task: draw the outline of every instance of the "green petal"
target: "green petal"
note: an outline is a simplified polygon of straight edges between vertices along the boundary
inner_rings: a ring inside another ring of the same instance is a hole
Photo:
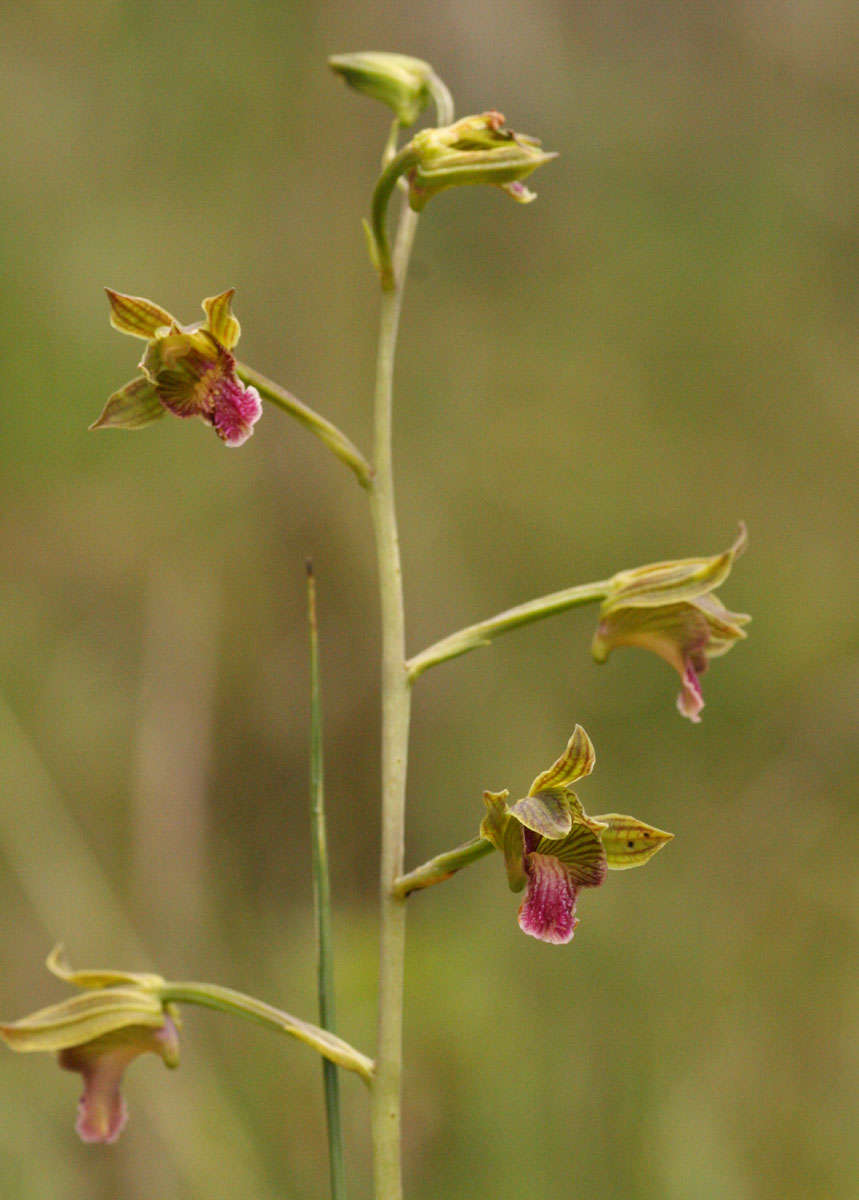
[[[487,808],[487,815],[481,824],[480,835],[504,855],[509,888],[515,892],[522,891],[527,881],[524,858],[525,852],[523,831],[520,823],[512,819],[506,802],[509,795],[509,791],[505,790],[499,793],[484,791],[484,802]]]
[[[572,818],[570,804],[564,792],[560,790],[545,790],[535,795],[530,795],[519,800],[509,808],[510,814],[525,827],[544,837],[554,839],[561,838],[569,833],[572,825]]]
[[[211,333],[224,348],[230,350],[238,343],[240,335],[240,323],[231,311],[231,302],[236,289],[230,289],[223,293],[206,299],[201,303],[207,317],[206,326]]]
[[[505,831],[510,820],[506,802],[510,791],[505,790],[499,793],[484,792],[483,797],[487,810],[487,814],[480,826],[480,835],[494,846],[498,850],[503,852],[504,846]]]
[[[140,376],[132,380],[110,396],[100,416],[89,427],[90,431],[101,428],[119,428],[134,429],[141,428],[163,417],[166,411],[153,384],[144,377]]]
[[[751,621],[751,616],[747,614],[729,612],[714,593],[697,598],[693,605],[702,612],[709,626],[709,640],[707,646],[707,657],[717,657],[727,652],[739,639],[744,639],[747,635],[742,627]]]
[[[39,1051],[57,1051],[89,1042],[104,1035],[129,1026],[161,1027],[165,1019],[161,1003],[153,993],[133,988],[111,988],[104,990],[79,994],[63,1002],[40,1010],[13,1023],[0,1025],[0,1035],[11,1049],[22,1052]]]
[[[592,639],[591,652],[597,662],[605,662],[612,650],[620,646],[635,646],[656,653],[682,675],[685,669],[686,655],[694,648],[706,649],[710,635],[707,618],[696,603],[686,602],[649,607],[618,607],[609,615],[602,618]]]
[[[516,894],[524,889],[528,879],[525,863],[525,855],[524,838],[522,828],[516,821],[510,820],[505,830],[503,850],[509,889]]]
[[[156,991],[164,985],[164,979],[156,974],[123,972],[112,970],[73,970],[66,959],[63,944],[58,944],[47,957],[46,966],[55,976],[65,982],[84,989],[95,989],[127,985]]]
[[[661,562],[623,571],[612,577],[609,591],[601,609],[601,617],[609,616],[615,608],[636,607],[651,607],[689,602],[719,587],[729,575],[735,560],[746,549],[747,537],[745,525],[741,521],[737,536],[731,546],[720,555]]]
[[[644,864],[668,842],[673,839],[673,834],[651,826],[627,815],[610,813],[597,818],[607,826],[600,835],[605,850],[608,867],[615,870],[637,867]]]
[[[598,818],[589,816],[585,811],[576,793],[568,789],[565,795],[571,811],[573,819],[573,825],[580,824],[595,832],[601,832],[605,827],[604,823]]]
[[[533,782],[528,792],[532,796],[544,791],[562,787],[592,772],[595,761],[595,750],[585,730],[577,724],[564,752],[551,767],[539,775]]]
[[[111,308],[110,321],[114,328],[121,332],[149,340],[155,336],[159,328],[176,324],[175,319],[165,310],[145,298],[125,295],[105,288]]]

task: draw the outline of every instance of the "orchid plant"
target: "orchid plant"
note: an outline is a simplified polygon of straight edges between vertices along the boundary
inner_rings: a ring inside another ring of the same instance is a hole
[[[127,1118],[119,1088],[124,1069],[139,1053],[156,1052],[169,1067],[178,1063],[179,1005],[198,1004],[246,1018],[302,1041],[323,1056],[333,1198],[342,1200],[346,1193],[337,1086],[338,1067],[358,1073],[369,1089],[376,1200],[401,1200],[401,1098],[404,961],[407,897],[498,851],[512,891],[525,894],[518,913],[521,930],[546,944],[567,944],[574,938],[579,893],[603,885],[609,870],[643,866],[673,835],[622,812],[589,816],[571,786],[587,778],[596,763],[592,740],[578,724],[558,760],[537,775],[524,796],[511,804],[508,792],[485,791],[483,817],[475,803],[476,836],[406,873],[404,861],[405,785],[412,687],[424,672],[518,627],[588,603],[601,605],[591,652],[603,662],[614,647],[633,644],[653,651],[677,670],[681,680],[678,709],[697,723],[703,703],[699,677],[710,661],[744,637],[745,616],[727,611],[715,595],[745,546],[745,529],[724,553],[636,567],[528,601],[452,634],[409,658],[406,652],[405,620],[392,462],[393,381],[398,325],[418,214],[439,191],[462,185],[491,184],[523,204],[536,199],[523,181],[553,158],[536,139],[512,131],[497,110],[455,119],[449,90],[426,62],[397,54],[365,53],[333,57],[329,65],[353,88],[388,105],[395,112],[365,228],[380,287],[380,323],[374,405],[374,447],[369,457],[326,418],[234,356],[240,333],[229,290],[203,300],[204,322],[184,325],[153,301],[107,289],[111,322],[116,329],[146,342],[137,375],[112,395],[92,428],[138,429],[168,415],[203,418],[227,446],[238,447],[251,436],[267,402],[297,419],[350,468],[368,499],[375,534],[382,619],[382,746],[378,1037],[373,1058],[340,1039],[334,1030],[330,910],[323,788],[321,716],[313,576],[309,574],[312,687],[311,803],[319,965],[319,1024],[309,1023],[244,993],[214,983],[170,982],[156,975],[70,969],[59,947],[48,958],[50,970],[76,991],[70,998],[0,1027],[0,1033],[12,1050],[57,1052],[61,1067],[82,1073],[84,1085],[76,1128],[86,1141],[114,1142]],[[431,103],[437,123],[398,142]],[[394,242],[389,238],[389,212],[396,192],[400,199]]]

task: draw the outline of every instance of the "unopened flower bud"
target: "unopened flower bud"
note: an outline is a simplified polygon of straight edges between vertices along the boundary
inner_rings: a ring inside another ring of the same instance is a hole
[[[382,52],[360,52],[331,56],[328,60],[329,66],[353,88],[382,102],[393,110],[401,126],[407,127],[414,124],[431,99],[430,82],[434,76],[431,66],[422,60],[401,54]]]

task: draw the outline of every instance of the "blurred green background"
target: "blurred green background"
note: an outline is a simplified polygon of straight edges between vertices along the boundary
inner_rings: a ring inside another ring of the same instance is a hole
[[[318,407],[368,448],[377,291],[360,232],[387,127],[385,112],[328,74],[326,54],[391,48],[428,58],[450,85],[460,114],[495,107],[562,156],[534,180],[540,200],[524,210],[492,189],[465,189],[436,199],[421,220],[400,345],[396,442],[410,650],[527,597],[655,559],[721,551],[745,517],[751,546],[721,595],[730,608],[755,614],[749,638],[706,676],[704,722],[695,728],[675,713],[676,676],[653,656],[620,650],[604,668],[590,661],[591,610],[558,616],[430,673],[417,686],[411,750],[409,864],[473,835],[483,788],[523,790],[581,721],[597,745],[598,769],[580,790],[589,811],[627,810],[677,834],[654,864],[581,896],[576,941],[563,950],[523,937],[496,858],[411,901],[407,999],[406,1156],[410,1200],[569,1197],[579,1200],[849,1200],[857,1195],[856,643],[857,10],[845,0],[783,5],[475,0],[377,4],[33,2],[0,8],[0,265],[4,353],[0,493],[0,1012],[11,1019],[63,995],[41,960],[60,938],[74,961],[222,981],[311,1017],[314,1011],[307,803],[307,665],[303,560],[312,555],[319,583],[341,1032],[369,1051],[373,1043],[379,636],[373,552],[365,499],[345,468],[273,408],[241,452],[228,452],[201,423],[166,420],[139,434],[86,433],[108,394],[133,375],[139,346],[109,330],[103,285],[149,297],[191,322],[203,297],[234,285],[245,359]],[[303,1200],[327,1195],[320,1070],[310,1051],[219,1015],[186,1009],[183,1068],[170,1075],[150,1056],[128,1073],[129,1127],[114,1149],[81,1146],[72,1129],[79,1081],[42,1056],[0,1058],[0,1193],[18,1200]],[[353,1078],[344,1083],[351,1195],[369,1196],[366,1096]]]

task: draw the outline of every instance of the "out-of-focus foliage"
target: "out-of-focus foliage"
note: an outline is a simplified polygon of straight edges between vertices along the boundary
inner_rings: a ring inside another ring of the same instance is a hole
[[[7,1020],[57,999],[41,960],[60,938],[74,960],[222,981],[312,1017],[304,557],[318,572],[342,1034],[373,1049],[378,617],[366,500],[347,470],[277,411],[267,410],[246,447],[228,452],[196,422],[162,422],[139,433],[85,431],[128,372],[128,345],[109,330],[103,284],[193,313],[201,296],[236,286],[245,357],[367,444],[377,284],[360,233],[388,124],[382,109],[345,90],[324,65],[329,53],[377,46],[427,58],[451,86],[459,113],[496,108],[561,152],[528,209],[478,188],[445,195],[421,219],[401,342],[396,440],[411,650],[528,596],[654,560],[718,552],[744,517],[751,541],[723,599],[754,616],[749,639],[707,676],[704,722],[694,729],[674,711],[675,678],[655,657],[624,650],[598,669],[587,652],[597,613],[571,612],[439,668],[418,681],[411,757],[409,865],[475,833],[484,788],[522,788],[580,720],[598,750],[589,809],[643,812],[677,837],[648,871],[627,873],[582,910],[575,942],[564,950],[521,936],[501,872],[484,862],[410,902],[406,1106],[408,1193],[415,1200],[572,1196],[616,1200],[850,1200],[857,1180],[856,817],[856,226],[857,26],[853,5],[555,3],[243,4],[37,3],[4,5],[0,59],[0,305],[4,327],[0,481],[0,1011]],[[45,1060],[5,1055],[0,1062],[0,1194],[20,1200],[305,1199],[325,1194],[320,1065],[302,1048],[212,1014],[187,1012],[181,1070],[142,1060],[126,1081],[133,1122],[112,1150],[81,1146],[72,1131],[78,1082]],[[344,1080],[354,1197],[368,1194],[364,1088]]]

